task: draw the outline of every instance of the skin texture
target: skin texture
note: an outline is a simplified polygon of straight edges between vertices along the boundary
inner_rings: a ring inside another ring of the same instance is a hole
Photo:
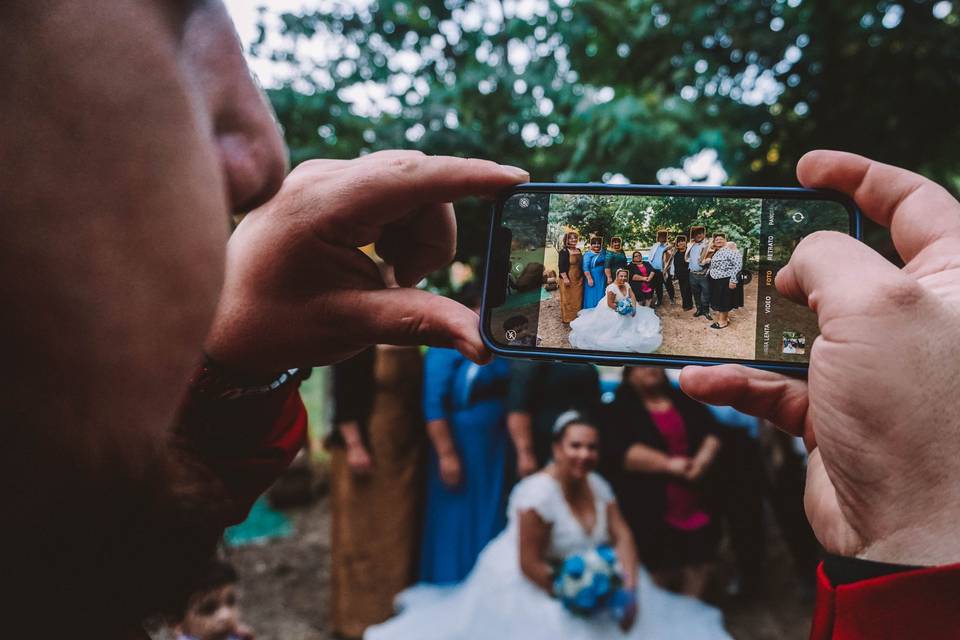
[[[0,65],[5,82],[0,108],[0,295],[6,302],[0,322],[6,364],[0,377],[0,403],[4,440],[0,464],[10,500],[4,509],[17,524],[0,534],[3,546],[21,550],[6,569],[25,601],[40,590],[70,609],[71,634],[89,623],[102,638],[120,635],[158,596],[139,591],[176,582],[176,564],[195,560],[179,546],[213,538],[223,525],[216,512],[223,499],[202,460],[170,443],[170,431],[204,348],[232,370],[265,375],[290,367],[335,362],[372,343],[429,343],[456,347],[475,360],[487,359],[471,310],[416,290],[388,290],[375,265],[354,248],[372,241],[405,286],[450,260],[456,231],[450,201],[468,195],[487,195],[528,178],[524,171],[483,161],[430,158],[411,152],[387,152],[352,161],[318,161],[301,166],[286,180],[285,150],[268,106],[247,70],[230,20],[220,2],[15,0],[0,5],[0,34],[10,46]],[[228,241],[229,214],[254,208]]]
[[[890,228],[896,248],[906,264],[901,270],[862,243],[836,232],[819,232],[804,239],[776,279],[777,290],[817,313],[821,333],[812,346],[808,380],[804,381],[738,366],[687,367],[680,378],[685,392],[704,401],[733,406],[752,415],[768,418],[787,432],[803,438],[810,452],[805,501],[806,513],[820,542],[833,553],[895,563],[932,565],[960,562],[960,542],[955,531],[960,512],[960,422],[960,395],[956,394],[960,356],[960,264],[956,249],[960,236],[960,205],[946,190],[918,175],[851,154],[821,151],[807,154],[798,165],[798,176],[803,186],[829,188],[851,195],[866,216]],[[827,264],[821,259],[825,254],[836,257]]]

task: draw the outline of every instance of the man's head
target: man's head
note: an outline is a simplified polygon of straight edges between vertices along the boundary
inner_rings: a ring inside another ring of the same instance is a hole
[[[170,437],[170,429],[209,331],[223,283],[230,212],[248,209],[274,196],[286,172],[286,152],[270,110],[250,76],[229,17],[219,0],[47,0],[8,0],[0,5],[0,37],[9,44],[0,60],[4,89],[0,98],[0,298],[7,301],[0,331],[17,338],[5,354],[7,366],[19,373],[0,393],[0,405],[20,419],[16,433],[8,433],[7,452],[43,451],[43,465],[31,456],[0,454],[4,483],[31,488],[11,496],[8,507],[25,526],[0,535],[4,547],[22,549],[7,565],[22,594],[33,594],[52,583],[70,595],[71,614],[121,624],[164,599],[161,585],[175,584],[188,559],[201,552],[159,547],[211,546],[212,534],[193,521],[173,523],[194,534],[132,542],[131,530],[160,531],[161,525],[141,521],[170,484],[156,452]],[[184,488],[184,502],[205,504],[193,486]],[[151,580],[138,580],[139,560],[150,563]],[[64,483],[49,469],[70,469],[74,482]],[[57,571],[49,575],[37,567],[37,557]],[[65,537],[70,521],[87,523]],[[99,609],[109,602],[116,610],[109,616]],[[57,402],[36,403],[36,397],[57,398]],[[96,450],[81,461],[76,452]],[[90,620],[71,620],[81,629]]]

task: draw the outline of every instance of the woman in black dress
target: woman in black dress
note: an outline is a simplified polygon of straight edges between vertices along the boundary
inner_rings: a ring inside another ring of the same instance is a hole
[[[626,367],[614,401],[607,409],[602,441],[604,473],[609,479],[637,543],[641,560],[649,569],[655,581],[662,586],[695,597],[702,595],[719,542],[718,518],[711,501],[703,493],[710,484],[705,479],[713,466],[720,448],[720,439],[716,436],[717,424],[705,406],[691,399],[670,385],[661,369],[650,367]]]

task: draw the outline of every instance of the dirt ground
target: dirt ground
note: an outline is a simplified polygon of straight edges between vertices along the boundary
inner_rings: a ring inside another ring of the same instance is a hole
[[[661,321],[663,343],[656,353],[662,354],[754,359],[756,349],[757,277],[744,290],[744,306],[731,312],[729,326],[721,330],[711,329],[709,320],[693,317],[694,310],[683,311],[678,290],[675,304],[671,304],[665,294],[665,304],[655,310]],[[555,292],[550,299],[540,303],[538,335],[542,338],[542,346],[556,348],[571,348],[568,339],[570,327],[560,322],[559,297]]]
[[[329,628],[328,604],[330,597],[329,572],[330,541],[330,517],[326,499],[320,499],[309,505],[285,511],[295,526],[294,536],[260,545],[230,550],[229,558],[236,567],[241,579],[241,602],[244,621],[254,629],[258,640],[333,640]],[[732,600],[723,596],[720,588],[729,572],[728,554],[724,552],[713,591],[713,598],[723,609],[728,631],[738,640],[802,640],[808,636],[812,599],[800,595],[790,559],[775,529],[771,526],[769,569],[766,587],[760,598]],[[169,640],[170,634],[158,633],[153,638]],[[682,632],[678,632],[677,639],[682,640]]]

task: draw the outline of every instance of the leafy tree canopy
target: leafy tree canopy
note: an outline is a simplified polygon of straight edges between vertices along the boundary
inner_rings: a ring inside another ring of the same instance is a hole
[[[761,185],[794,185],[794,167],[801,154],[813,148],[845,149],[910,168],[960,191],[960,16],[960,7],[948,0],[865,1],[793,0],[438,0],[361,3],[323,0],[318,10],[265,19],[251,55],[292,64],[290,80],[268,90],[296,163],[310,157],[349,157],[383,148],[416,148],[428,153],[478,156],[529,168],[535,180],[665,182],[709,181]],[[487,207],[474,202],[460,208],[460,259],[472,259],[482,253]],[[702,162],[704,149],[716,154],[716,162]]]

